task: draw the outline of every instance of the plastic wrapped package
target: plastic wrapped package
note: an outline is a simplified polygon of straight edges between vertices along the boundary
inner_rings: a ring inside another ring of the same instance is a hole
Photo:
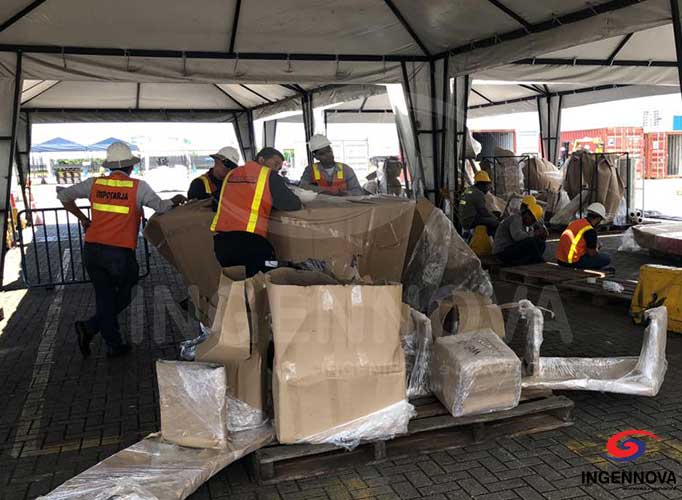
[[[201,334],[193,339],[180,342],[179,347],[179,356],[182,361],[194,361],[196,358],[197,346],[208,338],[212,331],[202,323],[200,323]]]
[[[518,405],[521,393],[521,362],[511,349],[490,328],[436,339],[433,350],[431,378],[433,392],[454,417],[495,412],[513,408]]]
[[[536,362],[536,368],[531,375],[523,379],[523,388],[536,388],[566,390],[586,390],[646,396],[654,396],[658,393],[667,369],[666,351],[667,329],[667,309],[662,306],[647,311],[645,315],[649,323],[644,332],[642,348],[639,356],[604,358],[579,358],[541,357],[539,353],[543,335],[530,331],[526,356],[530,356],[531,361],[526,359],[528,365]],[[534,318],[541,317],[542,313],[532,305],[527,308],[527,314]]]
[[[250,405],[245,402],[230,396],[228,390],[227,403],[228,429],[230,433],[239,432],[254,429],[262,426],[269,422],[263,411]]]
[[[293,185],[288,186],[294,194],[298,197],[303,204],[311,202],[318,197],[318,193],[314,191],[308,189],[304,189],[300,187]]]
[[[53,500],[107,500],[111,499],[128,500],[179,500],[187,498],[214,475],[228,465],[271,442],[273,438],[273,432],[271,426],[263,426],[258,429],[233,434],[226,448],[219,450],[182,447],[151,436],[115,454],[67,481],[43,498]]]
[[[408,399],[424,396],[430,394],[430,364],[433,339],[430,319],[426,316],[408,305],[404,304],[401,325],[401,346],[405,354],[407,394]]]
[[[580,210],[581,195],[576,195],[571,201],[554,214],[550,221],[550,225],[564,226],[569,224],[574,220],[576,213]],[[584,190],[582,193],[582,199],[583,207],[587,207],[589,203],[590,190]]]
[[[226,396],[227,386],[224,366],[206,363],[167,361],[158,360],[156,364],[159,394],[161,433],[165,440],[182,446],[201,448],[226,448],[228,439]]]
[[[403,275],[404,295],[402,300],[421,312],[427,311],[435,293],[442,287],[450,286],[457,290],[472,291],[488,297],[493,296],[493,288],[488,274],[482,269],[480,260],[456,231],[452,223],[442,211],[437,209],[427,201],[422,201],[418,209],[426,214],[423,230],[415,245]]]
[[[524,299],[519,301],[518,309],[520,316],[525,322],[527,330],[526,335],[526,340],[523,364],[524,364],[524,371],[526,375],[531,375],[538,372],[540,364],[539,360],[540,356],[540,351],[539,347],[543,342],[544,318],[542,311],[528,300]]]
[[[635,239],[635,235],[632,227],[626,230],[623,234],[621,239],[621,243],[617,250],[620,252],[638,252],[644,249],[639,245]]]
[[[407,433],[409,421],[417,415],[415,408],[407,400],[403,400],[373,413],[313,435],[299,439],[297,443],[324,444],[331,444],[351,450],[363,442],[392,439],[398,435]]]

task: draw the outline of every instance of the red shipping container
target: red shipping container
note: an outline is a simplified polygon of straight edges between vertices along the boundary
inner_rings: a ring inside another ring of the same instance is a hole
[[[627,152],[635,167],[637,172],[641,173],[643,168],[644,148],[644,135],[642,127],[608,127],[610,128],[589,129],[574,131],[562,132],[561,137],[561,148],[567,143],[568,149],[567,153],[570,154],[576,149],[584,148],[594,152],[613,152],[623,153]]]
[[[670,177],[678,177],[682,171],[680,163],[682,142],[682,132],[654,132],[646,134],[645,146],[646,168],[645,177],[649,179],[654,179]],[[670,155],[671,148],[675,156],[671,160]]]

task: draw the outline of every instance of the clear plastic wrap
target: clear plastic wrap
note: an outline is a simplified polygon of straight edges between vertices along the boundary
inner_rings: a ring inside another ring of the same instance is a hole
[[[580,208],[581,196],[577,195],[567,204],[562,208],[556,212],[550,220],[550,224],[558,226],[567,225],[573,220]],[[590,190],[584,190],[582,193],[582,203],[585,208],[589,203]]]
[[[180,342],[179,347],[179,356],[182,361],[194,361],[196,358],[197,345],[205,341],[211,334],[211,330],[202,323],[200,323],[201,334],[193,339]]]
[[[130,500],[181,500],[187,498],[214,475],[228,465],[272,441],[273,433],[271,426],[264,426],[254,430],[233,434],[227,448],[220,450],[182,447],[165,441],[158,437],[151,436],[117,453],[69,480],[42,498],[52,500],[107,500],[111,499]]]
[[[228,390],[227,403],[228,425],[229,433],[239,432],[254,429],[268,423],[268,419],[263,411],[257,408],[251,406],[245,402],[230,396]]]
[[[521,391],[521,362],[511,349],[490,328],[477,331],[439,338],[434,343],[432,363],[431,381],[433,392],[454,417],[487,413],[514,408],[519,403]]]
[[[583,358],[541,357],[542,331],[538,329],[542,315],[539,309],[529,303],[521,306],[521,311],[530,321],[526,353],[526,367],[532,366],[531,375],[523,379],[523,388],[538,388],[568,390],[585,390],[647,396],[654,396],[658,393],[667,369],[666,351],[667,329],[667,309],[663,306],[648,310],[645,314],[649,323],[644,332],[642,348],[639,357]]]
[[[300,439],[298,443],[323,444],[331,444],[351,450],[363,442],[391,439],[398,435],[407,433],[410,420],[417,415],[415,408],[406,399],[373,413],[319,433]]]
[[[225,368],[220,365],[204,363],[158,360],[156,365],[159,393],[161,432],[164,440],[183,446],[201,448],[226,448],[228,439],[227,428],[226,393],[227,389]]]
[[[635,239],[635,235],[632,227],[626,230],[623,234],[621,239],[621,243],[617,250],[620,252],[638,252],[644,249],[639,245]]]
[[[430,394],[430,364],[433,339],[430,319],[423,314],[407,305],[404,305],[401,326],[401,346],[405,354],[406,368],[407,397],[410,399]]]
[[[434,208],[426,219],[423,230],[408,261],[403,280],[404,288],[403,300],[414,308],[422,312],[427,311],[434,295],[440,287],[451,286],[455,289],[475,292],[488,297],[492,297],[493,289],[489,275],[482,269],[480,260],[456,231],[452,223],[442,211]]]

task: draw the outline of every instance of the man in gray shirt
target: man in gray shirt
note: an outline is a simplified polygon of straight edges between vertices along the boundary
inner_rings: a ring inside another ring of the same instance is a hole
[[[314,134],[308,144],[317,162],[305,168],[300,180],[300,187],[322,193],[337,195],[346,195],[359,196],[367,194],[360,185],[355,173],[351,167],[340,162],[335,162],[334,153],[328,138],[320,134]]]
[[[475,184],[464,192],[459,203],[459,215],[462,228],[468,230],[472,230],[481,225],[485,226],[489,235],[493,236],[499,223],[498,218],[489,211],[486,204],[486,194],[490,191],[492,183],[488,174],[484,171],[479,171],[474,178]]]
[[[518,266],[544,262],[544,254],[546,246],[547,230],[538,224],[542,220],[543,210],[539,205],[535,204],[522,209],[521,213],[509,216],[499,226],[495,235],[493,249],[493,253],[505,266]]]

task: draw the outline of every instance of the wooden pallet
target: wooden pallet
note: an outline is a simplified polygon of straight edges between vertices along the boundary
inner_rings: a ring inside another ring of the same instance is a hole
[[[596,283],[590,283],[585,279],[561,283],[557,286],[560,290],[569,292],[577,296],[589,298],[594,305],[601,306],[611,303],[630,304],[637,285],[637,281],[611,278],[597,278]],[[625,290],[621,293],[617,293],[603,289],[603,280],[615,282],[621,284]]]
[[[479,257],[483,269],[488,271],[491,276],[497,276],[498,273],[502,266],[502,263],[496,257],[492,255],[485,256]]]
[[[398,459],[413,455],[461,447],[504,436],[510,437],[546,431],[572,425],[573,401],[564,396],[556,396],[546,390],[524,391],[521,404],[514,409],[487,414],[463,417],[452,417],[434,397],[421,398],[411,402],[415,405],[418,414],[410,423],[408,433],[387,441],[367,442],[350,451],[331,445],[283,445],[275,444],[258,450],[251,455],[251,463],[253,474],[260,484],[273,484],[281,481],[307,478],[323,475],[347,467]]]
[[[518,282],[526,284],[556,284],[583,279],[591,277],[603,278],[607,275],[602,272],[576,269],[560,266],[555,263],[542,263],[522,266],[500,268],[497,276],[502,280]]]

